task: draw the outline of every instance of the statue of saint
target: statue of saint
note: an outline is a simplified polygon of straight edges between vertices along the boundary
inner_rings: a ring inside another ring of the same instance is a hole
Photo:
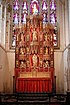
[[[26,51],[25,48],[21,47],[20,50],[20,54],[24,55]]]
[[[19,67],[19,63],[17,59],[16,62],[16,67]]]
[[[44,64],[45,69],[46,68],[49,67],[49,62],[47,60]]]
[[[40,54],[42,54],[43,53],[43,49],[41,47],[40,49]]]
[[[44,35],[44,38],[46,42],[47,40],[47,35],[48,34]]]
[[[28,59],[27,62],[27,67],[30,67],[30,63]]]
[[[51,48],[51,54],[53,54],[53,48]]]
[[[20,50],[20,54],[24,55],[22,54],[24,54],[23,49],[21,46]]]
[[[26,68],[26,64],[22,61],[21,60],[20,67],[21,68]]]
[[[21,36],[21,41],[24,42],[24,36],[22,31]]]
[[[27,51],[27,55],[29,52],[29,47],[27,47],[26,49]]]
[[[33,40],[33,41],[37,41],[37,33],[34,27],[33,36],[32,34]]]
[[[43,48],[45,49],[45,54],[48,54],[48,47]]]
[[[38,59],[36,54],[34,54],[32,58],[33,62],[33,67],[37,67],[37,65]]]
[[[24,63],[25,62],[21,61],[20,66],[20,68],[24,68]]]

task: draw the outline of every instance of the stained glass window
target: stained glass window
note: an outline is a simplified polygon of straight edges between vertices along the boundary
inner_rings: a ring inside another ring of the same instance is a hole
[[[21,19],[21,23],[27,24],[26,23],[26,17],[28,13],[28,6],[26,0],[24,3],[23,1],[22,8]]]
[[[15,0],[13,6],[13,20],[14,24],[18,24],[19,22],[19,4],[18,0]]]
[[[51,22],[54,26],[54,46],[56,47],[58,43],[57,36],[58,32],[57,34],[57,23],[56,25],[57,21],[56,10],[56,4],[55,0],[50,0],[50,24]]]
[[[56,5],[54,0],[51,0],[50,3],[50,22],[53,24],[55,24],[57,20],[56,19]]]
[[[57,10],[57,7],[56,0],[40,0],[42,1],[38,0],[29,0],[31,1],[25,0],[13,0],[13,10],[12,8],[13,12],[13,16],[12,14],[13,20],[13,26],[12,24],[13,28],[12,41],[12,47],[15,47],[15,38],[16,34],[15,31],[16,27],[18,27],[21,23],[22,25],[26,24],[26,19],[27,15],[37,15],[41,14],[43,17],[43,24],[47,24],[49,22],[54,25],[54,47],[56,48],[58,45],[58,33],[57,28],[58,30],[57,25],[57,21],[58,23],[57,18],[57,13],[56,15]]]
[[[39,14],[39,1],[37,0],[31,0],[30,5],[30,13],[32,14],[36,14],[34,15]]]
[[[19,16],[20,18],[19,14],[20,8],[19,0],[13,0],[13,31],[12,35],[13,33],[12,38],[12,47],[15,47],[16,42],[15,44],[16,37],[15,28],[18,27],[19,21]]]
[[[46,0],[43,0],[42,5],[42,11],[43,19],[43,23],[49,22],[48,21],[48,16],[47,18],[48,14],[48,8]]]

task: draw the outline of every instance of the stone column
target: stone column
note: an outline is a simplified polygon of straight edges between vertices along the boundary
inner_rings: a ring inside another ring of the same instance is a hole
[[[67,79],[67,90],[70,91],[70,48],[69,46],[68,53],[68,66]],[[69,38],[69,45],[70,43],[70,0],[68,0],[68,28],[69,26],[68,30],[69,36],[68,34]]]
[[[6,4],[4,7],[4,12],[3,10],[4,14],[4,17],[2,19],[2,44],[5,49],[5,43],[6,31]]]
[[[70,42],[70,0],[68,0],[68,15],[69,13],[68,17],[69,21],[68,19],[69,23],[68,21],[69,25],[69,44]]]
[[[0,43],[1,45],[1,40],[2,28],[1,29],[2,25],[2,5],[0,0]]]
[[[2,9],[3,7],[2,11],[1,22],[2,22],[1,27],[1,44],[5,49],[5,42],[6,30],[6,5],[2,5]]]

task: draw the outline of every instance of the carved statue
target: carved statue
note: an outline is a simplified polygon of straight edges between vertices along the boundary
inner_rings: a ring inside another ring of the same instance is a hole
[[[41,59],[39,62],[40,67],[43,67],[43,61]]]
[[[24,68],[24,63],[25,62],[21,61],[20,66],[20,68]]]
[[[24,55],[22,54],[24,54],[23,49],[21,46],[20,50],[20,54]]]
[[[51,48],[51,54],[53,54],[53,48]]]
[[[30,63],[28,59],[27,62],[27,67],[30,67]]]
[[[29,52],[29,47],[27,47],[26,49],[27,51],[27,55]]]
[[[49,67],[49,62],[46,60],[45,64],[44,62],[44,66],[45,68]]]
[[[48,48],[46,47],[45,55],[46,54],[48,54]]]
[[[50,62],[51,67],[53,67],[53,61]]]
[[[38,58],[37,55],[34,54],[32,58],[33,62],[33,67],[37,67]]]
[[[41,47],[40,49],[40,54],[42,54],[43,53],[43,49]]]
[[[17,59],[16,61],[16,67],[20,66],[19,65],[19,63]]]
[[[34,27],[33,36],[32,34],[33,40],[33,41],[37,41],[37,31],[36,33],[35,29]]]
[[[21,68],[26,68],[26,64],[22,61],[21,60],[20,67]]]
[[[45,34],[44,37],[45,41],[47,41],[47,34]]]
[[[24,42],[24,36],[22,31],[21,36],[21,41]]]
[[[23,54],[21,55],[25,54],[25,48],[21,47],[20,50],[20,54]]]

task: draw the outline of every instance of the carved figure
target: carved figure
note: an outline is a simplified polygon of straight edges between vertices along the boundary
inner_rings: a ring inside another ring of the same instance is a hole
[[[24,36],[22,32],[21,34],[21,41],[25,42],[24,41]]]
[[[22,48],[21,46],[20,50],[20,54],[23,54],[21,55],[25,54],[25,48]]]
[[[21,60],[20,68],[26,68],[26,64],[22,61]]]
[[[40,54],[42,54],[43,53],[43,49],[41,47],[40,49]]]
[[[35,27],[34,29],[32,37],[33,35],[33,41],[36,41],[37,39],[37,32],[35,31]]]
[[[24,63],[25,62],[21,61],[20,66],[20,68],[24,68]]]
[[[46,46],[45,54],[48,54],[48,48]]]
[[[27,67],[30,67],[30,63],[28,59],[27,62]]]
[[[47,40],[47,35],[48,34],[44,35],[44,38],[46,42]]]
[[[29,52],[29,47],[26,48],[27,52],[28,54]]]
[[[37,55],[34,54],[32,58],[33,62],[33,67],[37,67],[37,64],[38,60]]]
[[[47,60],[44,64],[45,69],[46,68],[49,67],[49,64]]]
[[[24,54],[23,49],[21,46],[20,50],[20,54],[24,55],[22,54]]]
[[[20,66],[19,65],[19,63],[17,59],[16,61],[16,67]]]

